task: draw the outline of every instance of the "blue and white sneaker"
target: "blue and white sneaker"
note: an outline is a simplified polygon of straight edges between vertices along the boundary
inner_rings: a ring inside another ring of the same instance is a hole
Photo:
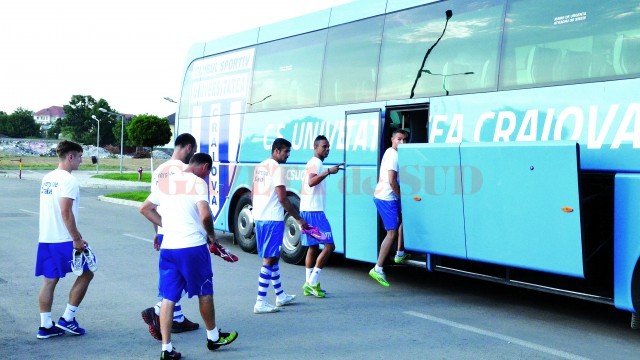
[[[71,269],[74,274],[78,276],[82,275],[84,270],[83,267],[83,252],[77,251],[73,248],[72,252]]]
[[[58,336],[64,335],[65,331],[55,326],[55,325],[52,321],[51,328],[39,327],[37,337],[39,339],[45,339]]]
[[[63,317],[61,317],[56,325],[57,327],[61,329],[69,332],[75,335],[83,335],[85,334],[85,330],[79,326],[78,322],[74,319],[70,321],[66,321]]]
[[[87,246],[83,252],[82,254],[85,260],[85,262],[89,270],[93,272],[97,271],[97,260],[92,250]]]

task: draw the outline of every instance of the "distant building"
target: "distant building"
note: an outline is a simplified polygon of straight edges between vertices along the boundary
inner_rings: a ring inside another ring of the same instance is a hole
[[[64,109],[60,106],[51,106],[51,107],[40,110],[34,114],[34,118],[37,124],[42,125],[46,125],[51,124],[57,120],[65,117]]]

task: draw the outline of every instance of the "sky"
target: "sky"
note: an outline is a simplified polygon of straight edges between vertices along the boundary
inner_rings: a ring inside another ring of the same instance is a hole
[[[350,0],[77,0],[1,0],[0,5],[0,110],[10,114],[20,107],[36,112],[47,107],[67,105],[73,95],[92,95],[96,100],[103,98],[118,112],[137,115],[146,113],[165,117],[176,111],[176,105],[163,99],[167,97],[179,101],[182,73],[187,53],[192,44],[220,37],[344,3]]]

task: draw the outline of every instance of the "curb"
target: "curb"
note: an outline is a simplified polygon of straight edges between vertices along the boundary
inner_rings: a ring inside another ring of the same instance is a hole
[[[99,201],[107,202],[117,204],[129,206],[138,207],[139,208],[142,204],[142,202],[135,201],[131,200],[120,199],[109,197],[102,195],[100,195],[97,197]]]

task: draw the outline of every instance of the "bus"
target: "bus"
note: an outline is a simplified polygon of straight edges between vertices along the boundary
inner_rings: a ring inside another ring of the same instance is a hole
[[[605,303],[632,313],[632,328],[640,328],[640,263],[640,76],[640,8],[635,0],[582,0],[369,0],[353,2],[192,46],[186,59],[175,133],[189,132],[198,139],[198,151],[211,154],[215,162],[210,174],[210,204],[217,230],[231,232],[242,250],[256,252],[251,209],[251,186],[254,167],[269,156],[271,143],[278,136],[292,141],[292,153],[285,167],[289,200],[297,207],[306,162],[313,156],[313,139],[320,134],[326,135],[332,147],[326,165],[346,163],[345,170],[327,179],[327,217],[333,227],[336,251],[348,259],[375,263],[383,232],[372,198],[382,154],[389,145],[391,131],[402,127],[410,132],[410,142],[398,147],[405,245],[417,265],[428,271],[440,271]],[[290,263],[302,262],[306,250],[300,243],[300,228],[287,216],[281,258]]]

